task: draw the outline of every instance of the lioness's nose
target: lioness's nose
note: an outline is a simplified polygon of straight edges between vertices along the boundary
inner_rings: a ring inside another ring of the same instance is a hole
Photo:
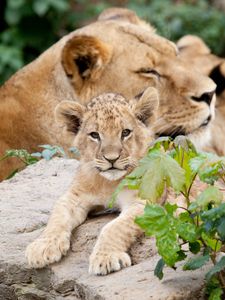
[[[199,97],[192,96],[192,98],[191,96],[192,100],[199,102],[203,101],[204,102],[208,104],[209,105],[210,105],[212,100],[215,93],[215,89],[214,91],[208,92],[203,93],[200,97]]]
[[[103,156],[106,160],[112,164],[113,164],[119,159],[120,155],[106,155],[108,156],[103,155]]]

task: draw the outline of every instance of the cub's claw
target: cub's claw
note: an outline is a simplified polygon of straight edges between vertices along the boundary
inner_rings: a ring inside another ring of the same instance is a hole
[[[123,268],[130,266],[131,266],[131,260],[129,256],[126,252],[112,252],[110,253],[94,253],[90,256],[89,267],[89,273],[91,274],[100,275],[104,275],[108,274],[112,272],[118,271]]]
[[[50,237],[44,236],[37,239],[33,242],[27,247],[25,255],[28,261],[28,263],[31,267],[36,268],[42,268],[52,263],[56,262],[60,260],[62,256],[66,254],[70,247],[70,237],[65,234],[58,237]]]

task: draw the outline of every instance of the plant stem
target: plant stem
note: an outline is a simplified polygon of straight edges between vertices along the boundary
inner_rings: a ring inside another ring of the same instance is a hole
[[[196,178],[197,174],[196,172],[192,179],[192,181],[189,187],[187,192],[188,196],[189,197],[191,189]]]
[[[183,192],[180,193],[185,197],[187,203],[187,207],[189,207],[190,203],[190,198],[189,200],[188,191],[187,194]]]
[[[225,289],[225,279],[222,273],[220,271],[218,274],[218,278],[221,284],[222,289]],[[212,255],[210,255],[211,260],[215,266],[216,262],[216,252],[214,252]]]
[[[186,211],[190,214],[191,214],[191,211],[184,207],[179,206],[177,207]]]

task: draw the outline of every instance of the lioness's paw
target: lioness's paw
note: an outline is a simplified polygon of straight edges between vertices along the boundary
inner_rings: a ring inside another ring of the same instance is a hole
[[[36,268],[42,268],[47,265],[60,260],[62,256],[66,254],[70,247],[70,238],[69,236],[65,234],[66,235],[62,235],[59,237],[41,237],[37,239],[33,242],[27,247],[25,255],[28,261],[28,263],[31,267]]]
[[[123,268],[126,267],[131,266],[131,260],[129,256],[126,252],[111,252],[107,253],[94,253],[90,256],[89,267],[89,272],[90,274],[101,275],[105,275],[112,272],[118,271]]]

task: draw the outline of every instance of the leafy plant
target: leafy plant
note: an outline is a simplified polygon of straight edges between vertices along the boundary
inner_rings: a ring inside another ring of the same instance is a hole
[[[5,179],[9,179],[13,177],[16,173],[22,169],[27,166],[35,163],[39,161],[39,159],[43,158],[47,161],[51,159],[55,156],[67,157],[67,156],[63,148],[59,146],[55,145],[54,146],[50,145],[40,145],[39,147],[44,149],[40,152],[36,152],[31,154],[26,150],[22,149],[16,150],[12,149],[6,151],[4,156],[0,158],[0,162],[7,159],[12,158],[16,158],[20,160],[23,164],[23,166],[12,171]],[[71,147],[69,150],[76,158],[79,157],[79,152],[75,147]]]
[[[40,145],[39,147],[44,149],[44,150],[40,152],[36,152],[31,154],[33,158],[34,157],[39,158],[43,158],[48,161],[56,155],[66,157],[66,154],[62,147],[55,145],[54,146],[50,145]]]
[[[194,270],[199,268],[211,261],[213,266],[206,274],[205,278],[207,283],[206,292],[210,299],[221,299],[222,295],[225,296],[225,256],[220,256],[220,251],[225,245],[225,203],[223,203],[223,195],[221,189],[215,185],[218,179],[225,183],[225,157],[219,157],[213,154],[205,153],[198,153],[192,144],[184,137],[179,136],[173,141],[169,138],[161,138],[155,141],[145,157],[141,160],[139,166],[121,182],[114,194],[112,199],[115,199],[118,193],[125,187],[137,190],[140,197],[148,201],[147,202],[143,215],[136,218],[135,222],[145,231],[146,235],[155,237],[158,251],[161,257],[155,268],[155,274],[159,279],[163,279],[163,269],[165,265],[176,269],[176,263],[184,260],[183,270]],[[177,204],[171,204],[167,201],[164,206],[159,204],[160,200],[167,188],[172,189],[175,194],[182,194],[185,200],[186,205],[181,207]],[[199,179],[206,184],[206,188],[201,192],[197,196],[194,200],[191,197],[192,188]]]
[[[35,163],[39,160],[38,159],[34,157],[29,153],[26,150],[22,149],[16,150],[12,149],[6,151],[4,156],[0,158],[0,162],[7,159],[12,158],[16,158],[20,160],[24,165],[25,166],[27,166]],[[21,168],[17,168],[17,169],[11,171],[9,175],[5,178],[8,179],[9,179],[15,175]]]

